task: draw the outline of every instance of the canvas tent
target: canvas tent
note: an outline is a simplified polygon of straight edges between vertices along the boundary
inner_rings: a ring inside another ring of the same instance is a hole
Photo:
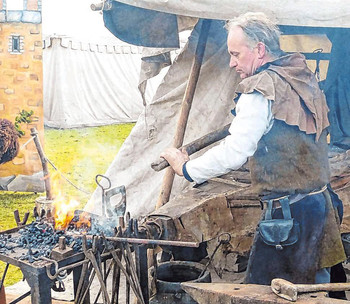
[[[137,87],[140,71],[140,64],[142,48],[124,43],[108,44],[102,44],[83,42],[67,37],[58,37],[52,36],[44,40],[43,50],[44,94],[44,118],[46,126],[58,128],[69,128],[104,125],[118,123],[135,122],[143,109],[142,99]],[[147,88],[145,98],[150,100],[153,95],[157,84],[150,82]]]
[[[322,44],[339,45],[340,41],[336,37],[348,35],[350,4],[339,1],[290,1],[281,3],[280,1],[234,1],[230,0],[212,1],[163,1],[159,0],[139,1],[123,0],[119,2],[109,1],[109,10],[104,11],[104,20],[107,28],[121,39],[135,44],[158,48],[165,47],[176,47],[177,32],[183,23],[183,15],[187,18],[213,18],[210,29],[202,67],[199,78],[185,135],[185,144],[227,124],[233,118],[229,110],[233,108],[234,89],[239,80],[235,72],[228,67],[229,58],[226,48],[226,34],[223,21],[248,11],[262,11],[277,21],[287,36],[294,34],[294,45],[303,47],[303,42],[299,34],[316,34],[312,49],[304,51],[311,60],[310,64],[317,70],[319,66],[324,65],[323,74],[328,70],[327,79],[324,83],[325,88],[332,87],[331,83],[338,80],[342,76],[332,63],[328,64],[333,54],[317,43],[323,40]],[[150,165],[166,147],[171,146],[180,106],[184,94],[201,24],[204,19],[200,19],[194,28],[185,48],[172,64],[152,100],[146,107],[136,125],[106,173],[110,177],[113,186],[125,185],[127,190],[127,208],[133,217],[149,213],[154,210],[164,173],[153,172]],[[100,212],[100,192],[98,188],[87,204],[86,209]],[[172,193],[173,197],[190,184],[182,178],[176,177]],[[346,110],[332,116],[339,122],[339,130],[348,130],[346,119],[339,120],[340,115],[350,115]],[[341,107],[345,109],[350,99],[343,99]],[[312,53],[319,48],[326,50],[321,54]],[[331,113],[337,112],[339,108],[332,108]],[[164,25],[161,32],[158,27]],[[156,71],[147,75],[156,75]],[[343,81],[349,81],[347,75]],[[132,23],[126,24],[126,19]],[[339,97],[333,98],[339,102]],[[138,34],[142,29],[143,35]],[[321,34],[324,39],[319,40]],[[342,133],[345,137],[350,135]]]

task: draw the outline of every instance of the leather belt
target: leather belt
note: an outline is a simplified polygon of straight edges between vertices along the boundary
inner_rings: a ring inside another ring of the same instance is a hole
[[[299,201],[308,196],[310,196],[322,193],[327,189],[327,185],[326,185],[321,188],[322,189],[315,190],[311,192],[307,193],[301,193],[289,195],[287,195],[275,198],[266,199],[265,200],[263,196],[260,200],[261,208],[263,211],[264,207],[264,203],[266,203],[266,204],[270,201],[272,201],[278,203],[282,200],[287,199],[289,200],[289,203],[290,205]],[[280,206],[275,207],[278,208],[280,208]]]

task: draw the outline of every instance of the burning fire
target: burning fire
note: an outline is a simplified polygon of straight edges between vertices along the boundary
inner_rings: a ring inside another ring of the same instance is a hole
[[[90,215],[86,212],[84,212],[79,215],[79,220],[76,224],[75,222],[76,228],[82,228],[80,227],[86,228],[87,226],[87,228],[91,227],[91,220]]]
[[[62,230],[66,229],[69,224],[73,218],[74,216],[74,212],[79,205],[79,202],[73,199],[69,201],[69,202],[63,199],[59,199],[56,197],[54,201],[54,209],[55,229]]]
[[[55,229],[60,230],[65,230],[68,226],[74,217],[74,212],[78,209],[80,204],[77,200],[73,199],[68,200],[63,194],[61,190],[61,178],[59,173],[54,173],[51,177],[53,187],[54,195],[54,203],[53,201],[54,211]],[[90,227],[90,219],[82,213],[79,218],[78,224],[77,222],[76,224],[77,229],[83,225],[86,227]]]

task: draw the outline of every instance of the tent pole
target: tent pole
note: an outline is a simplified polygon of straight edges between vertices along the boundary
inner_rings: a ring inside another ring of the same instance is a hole
[[[179,148],[183,145],[183,141],[188,119],[189,114],[191,107],[203,60],[206,44],[211,23],[211,20],[205,19],[202,23],[199,36],[194,58],[192,64],[190,74],[184,96],[182,102],[178,121],[173,142],[173,147]],[[170,166],[166,171],[163,180],[159,197],[156,205],[156,209],[160,208],[160,207],[168,202],[170,196],[175,174],[172,168]]]

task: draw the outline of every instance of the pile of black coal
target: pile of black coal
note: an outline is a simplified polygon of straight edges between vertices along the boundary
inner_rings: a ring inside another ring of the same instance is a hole
[[[66,244],[72,248],[74,252],[78,252],[82,250],[82,239],[68,234],[63,230],[55,230],[52,224],[40,221],[36,221],[18,230],[18,233],[5,233],[0,235],[0,254],[10,254],[12,253],[16,255],[16,249],[21,248],[28,249],[24,252],[22,251],[21,255],[17,257],[20,260],[27,260],[32,263],[33,262],[41,257],[48,257],[49,259],[52,249],[58,244],[59,236],[65,236],[66,240]]]
[[[31,263],[43,257],[50,258],[52,250],[58,245],[60,236],[64,236],[66,245],[72,248],[74,253],[82,252],[82,235],[86,234],[93,235],[101,235],[102,233],[107,236],[114,236],[115,219],[107,219],[93,214],[89,214],[84,212],[86,224],[80,225],[76,224],[82,220],[82,211],[76,211],[74,217],[68,227],[62,230],[54,228],[54,219],[45,217],[41,218],[37,216],[37,220],[28,225],[22,227],[15,233],[9,232],[0,234],[0,254],[12,254],[16,259],[29,261]],[[91,240],[88,240],[88,246],[91,245]]]

